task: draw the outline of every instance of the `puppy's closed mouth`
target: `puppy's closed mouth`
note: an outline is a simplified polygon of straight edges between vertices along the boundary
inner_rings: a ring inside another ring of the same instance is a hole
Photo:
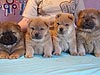
[[[58,31],[59,34],[63,35],[64,33],[65,32]]]
[[[84,32],[90,33],[96,30],[98,28],[94,26],[91,30],[91,28],[82,28],[84,27],[77,29]]]
[[[43,38],[39,37],[34,37],[33,35],[32,39],[42,40],[41,39]]]
[[[92,23],[84,23],[82,26],[83,29],[92,29],[96,26],[95,25],[92,21]]]

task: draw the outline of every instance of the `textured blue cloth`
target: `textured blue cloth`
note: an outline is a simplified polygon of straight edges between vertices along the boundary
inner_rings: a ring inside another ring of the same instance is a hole
[[[63,52],[61,56],[54,56],[51,58],[44,58],[40,55],[35,55],[34,58],[26,58],[22,57],[18,59],[14,59],[10,60],[8,59],[0,59],[0,75],[100,75],[100,57],[96,57],[92,55],[80,56],[71,56],[68,54],[64,53]]]

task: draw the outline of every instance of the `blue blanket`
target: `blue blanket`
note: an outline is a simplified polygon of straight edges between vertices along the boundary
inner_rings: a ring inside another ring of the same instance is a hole
[[[100,57],[96,57],[92,55],[80,56],[72,56],[68,54],[64,53],[63,52],[61,56],[54,56],[51,58],[44,58],[40,55],[35,55],[34,58],[26,58],[22,57],[18,59],[11,59],[13,60],[5,59],[0,59],[0,75],[100,75]]]

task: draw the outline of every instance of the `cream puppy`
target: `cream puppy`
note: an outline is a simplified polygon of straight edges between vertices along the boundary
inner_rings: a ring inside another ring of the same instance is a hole
[[[45,21],[47,20],[39,17],[37,18],[35,18],[31,20],[28,26],[26,34],[26,40],[25,38],[26,42],[26,53],[25,57],[28,58],[32,58],[34,54],[43,54],[44,57],[51,57],[52,55],[52,53],[53,49],[51,36],[49,30],[49,23]]]

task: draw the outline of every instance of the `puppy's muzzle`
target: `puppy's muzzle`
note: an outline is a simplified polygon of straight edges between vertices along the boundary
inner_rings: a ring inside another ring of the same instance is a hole
[[[6,45],[14,45],[12,44],[16,43],[17,39],[18,38],[14,36],[13,33],[14,32],[9,31],[7,32],[2,33],[3,36],[0,38],[0,43]]]
[[[86,19],[82,26],[83,29],[93,29],[95,27],[95,23],[93,21]]]
[[[35,33],[34,37],[32,38],[35,39],[42,39],[42,38],[39,33]]]

